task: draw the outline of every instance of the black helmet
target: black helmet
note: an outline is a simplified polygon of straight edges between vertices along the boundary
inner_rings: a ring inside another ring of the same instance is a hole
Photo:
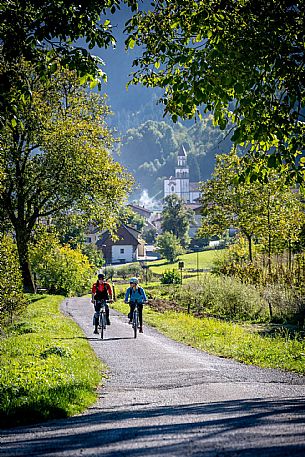
[[[100,273],[99,275],[98,273],[98,279],[104,279],[105,278],[104,274]]]

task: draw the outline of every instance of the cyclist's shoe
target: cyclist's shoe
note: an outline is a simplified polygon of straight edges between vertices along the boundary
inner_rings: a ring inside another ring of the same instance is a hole
[[[98,330],[96,328],[94,331],[94,334],[99,334]]]
[[[107,319],[107,325],[111,325],[111,323],[109,319]]]
[[[132,319],[130,319],[128,323],[131,324],[132,324]]]
[[[143,333],[143,328],[141,327],[139,327],[139,333]]]

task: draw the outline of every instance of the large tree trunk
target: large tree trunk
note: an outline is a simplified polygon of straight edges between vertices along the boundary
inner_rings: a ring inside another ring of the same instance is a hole
[[[29,256],[28,247],[29,236],[25,232],[25,230],[21,229],[16,229],[16,239],[19,259],[22,275],[24,292],[29,293],[35,293],[35,287],[33,277],[31,271],[29,260]]]

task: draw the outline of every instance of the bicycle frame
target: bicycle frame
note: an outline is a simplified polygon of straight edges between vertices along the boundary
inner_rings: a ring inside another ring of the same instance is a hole
[[[138,304],[139,303],[135,302],[135,307],[133,313],[132,323],[132,327],[134,332],[134,338],[138,337],[137,336],[137,332],[139,323],[139,317]]]
[[[99,327],[101,331],[101,339],[105,338],[104,337],[104,333],[106,329],[106,325],[107,321],[106,316],[106,306],[107,302],[106,300],[102,300],[101,303],[101,307],[99,311],[98,320]]]

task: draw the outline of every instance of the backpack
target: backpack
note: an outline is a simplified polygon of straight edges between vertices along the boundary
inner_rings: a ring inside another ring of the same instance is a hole
[[[105,282],[101,283],[103,284],[103,289],[101,292],[98,288],[99,284],[100,285],[98,281],[97,280],[96,286],[96,290],[95,297],[94,295],[95,300],[109,300],[109,296],[106,284]]]
[[[144,299],[143,289],[140,287],[138,287],[138,292],[139,290],[140,295],[142,295]],[[131,298],[132,288],[133,287],[129,287],[129,298]]]

